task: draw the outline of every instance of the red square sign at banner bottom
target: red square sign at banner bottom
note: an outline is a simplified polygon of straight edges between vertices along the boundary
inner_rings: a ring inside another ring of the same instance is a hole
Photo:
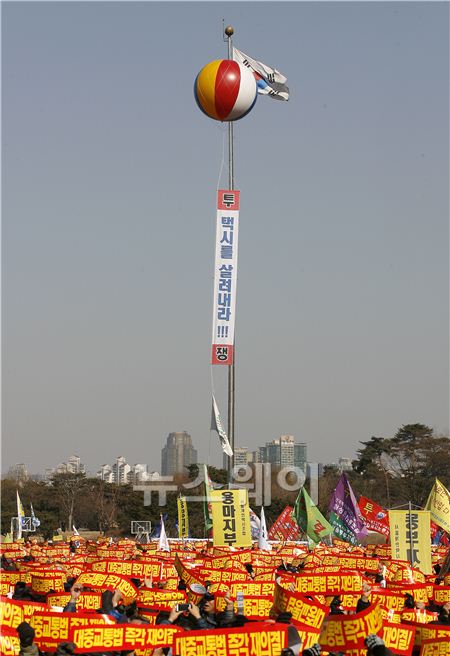
[[[219,344],[212,344],[212,357],[211,364],[233,365],[233,345]]]

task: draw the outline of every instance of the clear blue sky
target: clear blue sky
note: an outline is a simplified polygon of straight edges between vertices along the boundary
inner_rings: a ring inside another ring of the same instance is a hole
[[[235,27],[234,45],[253,57],[280,69],[288,78],[292,98],[287,104],[260,97],[250,115],[235,124],[236,187],[242,191],[236,333],[236,444],[254,448],[287,432],[308,444],[308,460],[327,462],[354,455],[360,441],[375,435],[392,436],[402,423],[422,422],[449,433],[449,3],[293,3],[86,3],[2,3],[3,261],[3,470],[20,461],[36,472],[78,453],[91,471],[119,456],[160,469],[160,452],[169,431],[190,431],[201,460],[221,463],[217,437],[210,433],[211,383],[209,359],[211,342],[215,193],[221,168],[225,127],[208,119],[196,107],[193,94],[194,77],[209,60],[226,57],[221,18]],[[214,381],[222,415],[226,419],[226,374],[215,366]],[[220,186],[228,181],[225,166]]]

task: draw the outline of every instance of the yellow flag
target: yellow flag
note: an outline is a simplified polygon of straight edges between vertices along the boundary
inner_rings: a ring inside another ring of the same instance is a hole
[[[188,512],[186,497],[178,497],[177,501],[178,509],[178,526],[179,538],[189,538]]]
[[[215,490],[211,492],[213,523],[213,540],[214,546],[248,547],[252,545],[249,505],[248,500],[248,491],[245,489],[238,489],[234,490]]]
[[[450,493],[444,485],[436,478],[435,483],[429,495],[427,502],[424,509],[430,511],[431,520],[436,524],[442,528],[448,533],[450,533]]]
[[[389,516],[392,558],[409,561],[413,568],[417,568],[424,574],[432,574],[430,527],[430,513],[427,511],[408,510],[404,511],[394,510],[389,510]]]

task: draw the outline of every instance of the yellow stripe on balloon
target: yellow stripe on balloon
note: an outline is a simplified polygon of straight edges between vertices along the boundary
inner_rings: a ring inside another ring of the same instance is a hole
[[[220,120],[215,107],[215,87],[218,70],[223,60],[215,60],[206,65],[201,71],[198,76],[197,83],[197,95],[200,103],[206,113],[213,118]]]

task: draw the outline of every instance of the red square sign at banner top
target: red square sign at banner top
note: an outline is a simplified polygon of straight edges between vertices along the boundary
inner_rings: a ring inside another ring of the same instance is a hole
[[[239,211],[239,206],[240,192],[236,190],[218,190],[217,209],[222,210],[226,210]]]

